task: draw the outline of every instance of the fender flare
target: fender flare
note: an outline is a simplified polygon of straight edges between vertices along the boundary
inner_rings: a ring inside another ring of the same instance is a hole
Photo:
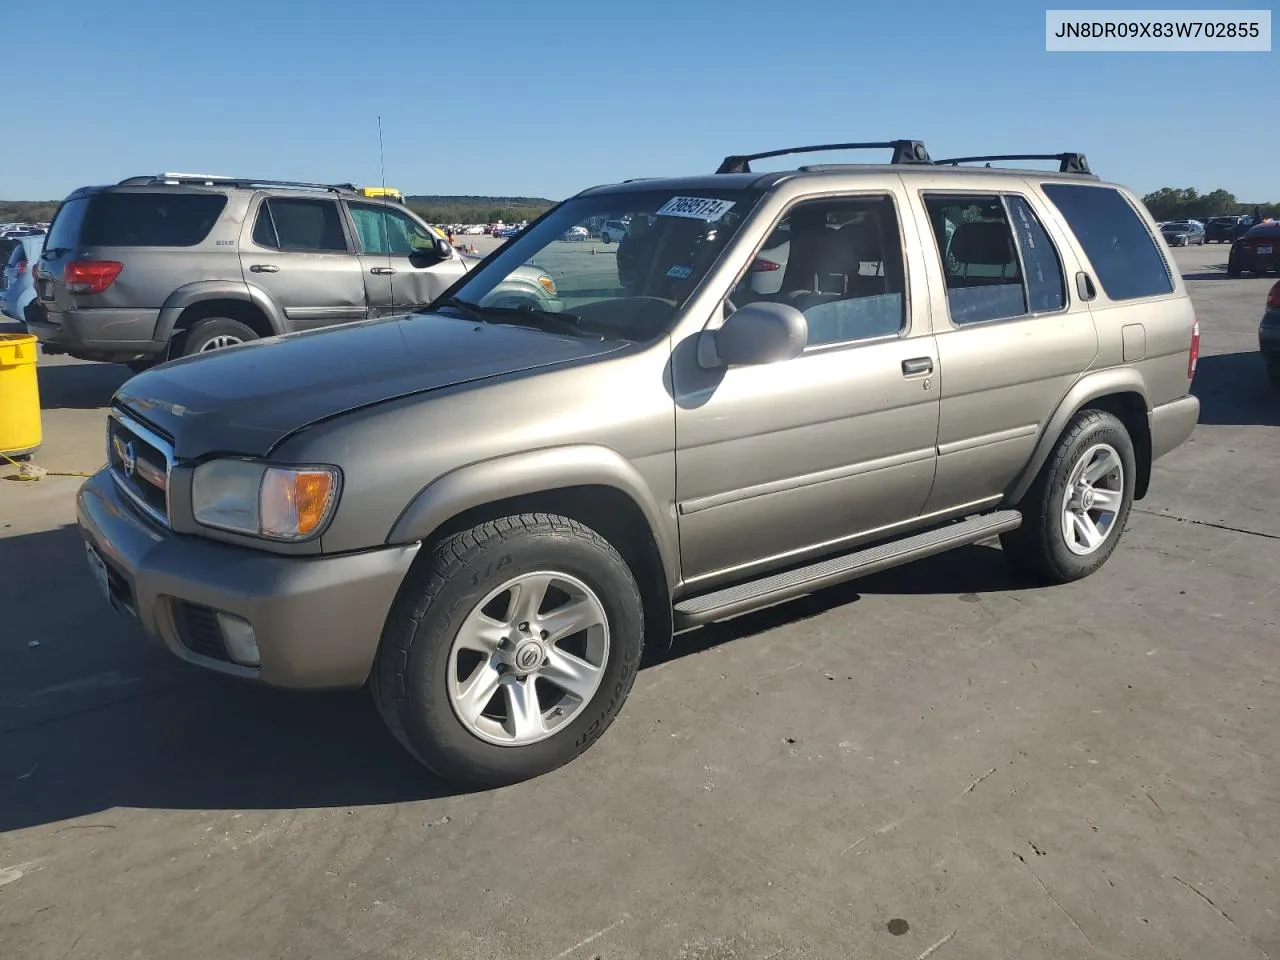
[[[678,549],[673,522],[663,523],[664,512],[636,468],[614,450],[594,443],[555,447],[495,458],[466,465],[437,477],[419,491],[398,518],[388,536],[387,544],[402,544],[424,540],[449,520],[465,511],[501,500],[577,486],[602,486],[612,488],[627,496],[642,512],[658,552],[669,585],[674,585],[679,579]]]
[[[276,334],[287,332],[288,328],[280,310],[265,292],[257,287],[248,285],[241,281],[217,280],[203,280],[187,284],[174,291],[165,301],[159,313],[154,339],[167,340],[171,337],[175,326],[183,311],[193,305],[210,300],[230,300],[253,304],[260,309]]]
[[[1066,393],[1044,427],[1031,457],[1015,484],[1006,495],[1004,502],[1009,505],[1016,504],[1025,496],[1072,417],[1090,402],[1104,396],[1122,393],[1131,393],[1140,395],[1149,418],[1152,407],[1145,384],[1137,371],[1129,367],[1120,367],[1088,373],[1074,384]]]

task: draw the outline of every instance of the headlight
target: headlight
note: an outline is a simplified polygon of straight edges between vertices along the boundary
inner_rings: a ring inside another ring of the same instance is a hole
[[[193,478],[192,497],[193,513],[197,522],[208,527],[281,541],[305,540],[319,531],[329,518],[336,505],[340,475],[337,468],[324,466],[279,467],[248,460],[223,459],[208,462],[196,468]]]

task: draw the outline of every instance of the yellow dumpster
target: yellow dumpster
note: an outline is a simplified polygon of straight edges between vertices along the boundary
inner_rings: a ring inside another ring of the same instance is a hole
[[[42,443],[41,412],[36,368],[39,343],[34,336],[27,334],[0,334],[0,453],[11,458],[33,453]]]

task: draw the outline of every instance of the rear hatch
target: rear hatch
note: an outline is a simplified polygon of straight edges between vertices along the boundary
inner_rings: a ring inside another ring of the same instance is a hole
[[[226,194],[175,187],[164,189],[117,189],[76,191],[60,207],[50,227],[40,265],[37,293],[52,322],[59,323],[64,312],[80,309],[125,308],[159,310],[167,296],[184,283],[209,278],[196,257],[209,254],[205,244],[227,203]],[[234,258],[236,228],[228,248]]]

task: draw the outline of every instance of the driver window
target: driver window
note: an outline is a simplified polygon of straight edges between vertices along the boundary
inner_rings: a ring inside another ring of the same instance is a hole
[[[421,251],[433,249],[434,240],[421,225],[401,211],[379,204],[348,203],[353,218],[362,253],[398,256],[409,256]]]
[[[819,346],[898,335],[905,327],[905,272],[895,204],[891,195],[862,196],[805,201],[791,208],[770,233],[731,297],[736,307],[753,302],[777,302],[793,306],[805,315],[809,330],[808,345]]]

